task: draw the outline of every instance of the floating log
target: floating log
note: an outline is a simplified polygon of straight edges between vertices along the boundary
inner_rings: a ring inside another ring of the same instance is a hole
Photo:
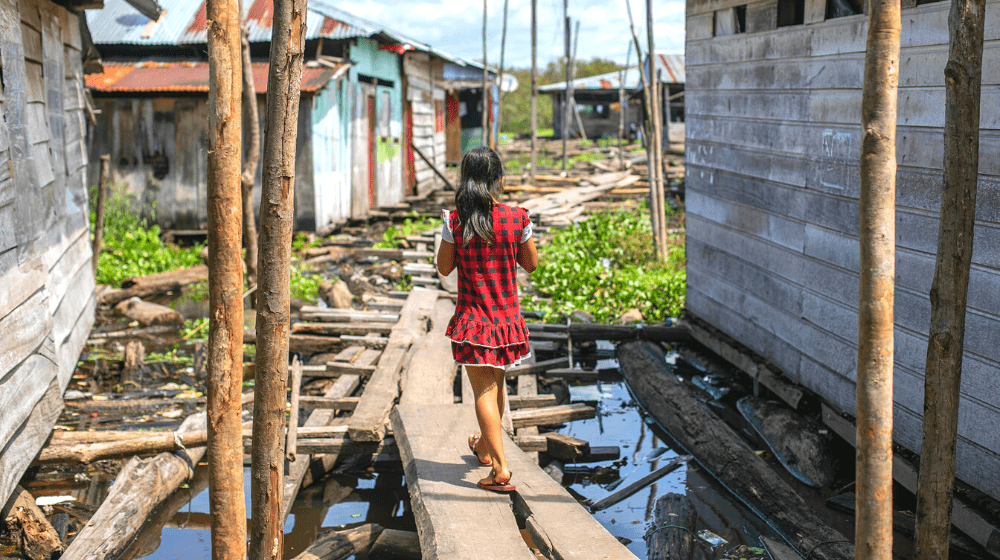
[[[748,396],[740,399],[736,404],[738,410],[767,444],[775,456],[788,471],[800,481],[812,487],[825,488],[833,482],[835,475],[834,469],[835,458],[828,440],[819,433],[819,426],[800,416],[783,404],[754,397]]]
[[[84,443],[72,445],[49,445],[42,450],[35,464],[87,464],[101,460],[176,451],[206,445],[207,441],[207,431],[186,433],[168,432],[121,440],[95,443]]]
[[[824,522],[807,506],[793,489],[785,482],[741,439],[737,433],[714,414],[707,405],[695,399],[667,368],[664,351],[656,344],[644,341],[620,343],[617,353],[623,374],[637,400],[672,436],[677,442],[697,459],[700,464],[753,510],[757,512],[797,550],[818,559],[846,559],[854,557],[852,543]]]
[[[557,401],[555,395],[549,394],[537,395],[521,395],[522,391],[520,385],[520,381],[523,377],[528,380],[529,376],[520,376],[519,381],[518,394],[508,396],[511,410],[517,410],[555,406]]]
[[[184,482],[192,477],[191,465],[197,465],[205,453],[206,447],[191,447],[181,454],[162,453],[147,459],[132,458],[122,469],[116,478],[110,492],[99,508],[61,556],[62,560],[76,560],[116,557],[133,539],[152,512]],[[178,430],[178,434],[207,431],[205,413],[198,413],[187,417]]]
[[[183,326],[184,318],[180,313],[166,306],[144,301],[137,297],[131,297],[115,305],[114,310],[131,320],[138,321],[143,327],[156,326]]]
[[[581,457],[589,455],[590,451],[590,445],[587,441],[563,434],[555,432],[550,432],[545,434],[547,445],[546,453],[554,458],[569,462],[572,462]]]
[[[208,268],[206,264],[193,267],[185,268],[146,276],[129,278],[122,282],[121,289],[111,289],[104,293],[99,300],[102,305],[112,306],[132,297],[147,298],[152,296],[178,292],[185,286],[197,283],[208,279]]]
[[[569,334],[574,341],[610,340],[614,341],[639,339],[663,342],[685,342],[691,340],[691,334],[686,326],[645,325],[608,325],[596,323],[572,323],[569,327]]]
[[[190,398],[135,399],[95,400],[65,401],[66,410],[82,413],[107,413],[111,412],[123,414],[144,414],[156,409],[166,407],[203,406],[206,401],[204,397],[194,397]]]
[[[674,493],[667,493],[657,498],[654,507],[654,516],[653,527],[646,535],[645,540],[647,548],[648,560],[691,560],[695,541],[694,532],[697,520],[697,514],[689,499],[686,495]]]
[[[14,492],[0,511],[0,523],[5,529],[8,539],[14,542],[17,550],[30,560],[48,560],[59,555],[64,550],[59,534],[36,504],[33,496],[20,486],[16,486]]]
[[[431,314],[437,299],[437,291],[414,288],[407,299],[400,316],[400,320],[393,328],[384,352],[379,359],[376,370],[372,373],[359,403],[353,414],[350,429],[350,439],[357,441],[379,441],[385,434],[389,413],[399,394],[399,386],[403,364],[410,346],[424,333],[423,319]]]
[[[379,535],[368,554],[369,560],[422,560],[418,534],[414,531],[405,531],[386,529]]]
[[[372,523],[346,530],[332,530],[323,534],[303,552],[296,556],[292,560],[338,560],[352,555],[369,547],[376,540],[383,530],[381,526]]]
[[[599,511],[617,503],[625,499],[639,491],[655,481],[672,472],[690,460],[692,456],[682,456],[674,459],[638,480],[616,491],[595,503],[590,506],[590,511],[593,513]]]
[[[536,409],[526,409],[512,412],[513,425],[515,429],[530,426],[554,425],[576,420],[594,418],[596,414],[596,409],[583,404],[578,404],[561,405]]]

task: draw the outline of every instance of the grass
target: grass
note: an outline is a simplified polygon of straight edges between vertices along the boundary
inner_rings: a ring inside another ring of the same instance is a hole
[[[199,244],[189,248],[181,248],[166,244],[161,240],[159,226],[150,224],[146,218],[142,217],[138,203],[124,188],[109,185],[110,195],[106,201],[102,247],[98,260],[96,279],[99,284],[118,286],[127,278],[163,272],[203,264],[198,256],[204,245]],[[95,211],[90,210],[91,232],[96,219]],[[96,196],[92,196],[90,200],[96,200]]]
[[[549,299],[528,295],[523,299],[525,308],[543,313],[547,321],[552,317],[567,316],[577,309],[589,313],[599,322],[612,322],[629,309],[639,308],[648,323],[656,323],[679,316],[684,306],[686,288],[685,253],[682,235],[671,240],[669,253],[665,262],[660,262],[655,255],[648,211],[640,206],[637,210],[600,213],[577,225],[559,231],[540,251],[539,266],[531,277],[539,294]]]

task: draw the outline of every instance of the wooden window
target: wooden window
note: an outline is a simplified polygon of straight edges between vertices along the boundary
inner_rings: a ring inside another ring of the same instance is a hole
[[[444,132],[445,128],[445,119],[444,102],[440,100],[434,100],[435,114],[435,132],[437,133]]]
[[[804,0],[778,0],[777,21],[777,27],[800,25],[804,23],[805,4]]]
[[[724,36],[745,33],[746,27],[746,5],[742,5],[731,8],[715,11],[714,16],[714,36]]]

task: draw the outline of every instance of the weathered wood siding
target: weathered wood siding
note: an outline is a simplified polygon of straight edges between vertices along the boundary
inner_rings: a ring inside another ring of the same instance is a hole
[[[199,229],[207,226],[207,170],[208,124],[207,101],[205,97],[139,97],[104,97],[94,100],[100,113],[96,115],[97,124],[92,127],[89,155],[93,162],[105,153],[111,156],[111,190],[124,189],[158,225],[167,229]],[[316,194],[314,190],[312,96],[304,96],[300,103],[296,158],[295,228],[303,230],[314,230],[324,225],[316,214]],[[259,208],[262,179],[262,166],[258,166],[254,193],[255,209]],[[258,95],[259,126],[264,130],[265,98]],[[90,184],[97,184],[99,169],[94,165],[90,171]],[[263,154],[263,134],[260,147]]]
[[[747,34],[712,37],[713,12],[741,3],[728,0],[688,0],[686,105],[688,309],[780,366],[791,379],[806,386],[843,411],[855,413],[858,286],[858,218],[861,88],[867,23],[863,14],[823,21],[824,9],[811,0],[806,0],[806,24],[775,29],[776,3],[765,1],[747,5]],[[934,267],[941,182],[944,106],[944,68],[948,55],[947,1],[903,9],[898,125],[895,417],[894,438],[904,447],[919,452],[930,289]],[[1000,499],[1000,330],[1000,159],[1000,1],[987,2],[981,127],[980,187],[967,319],[958,444],[958,477]]]
[[[333,223],[341,223],[350,217],[351,203],[351,145],[349,131],[350,119],[345,118],[347,83],[343,81],[337,81],[320,91],[313,99],[312,117],[313,143],[313,170],[315,193],[315,215],[316,223],[321,226]]]
[[[442,87],[444,62],[425,53],[409,52],[403,56],[403,69],[406,80],[406,88],[405,95],[410,107],[412,117],[413,145],[421,151],[440,170],[444,170],[447,150],[445,129],[446,103],[445,89]],[[441,180],[419,155],[414,154],[411,146],[405,146],[404,150],[412,153],[416,193],[422,193],[433,187],[443,184]]]
[[[0,502],[4,502],[46,439],[62,407],[61,394],[68,383],[95,318],[94,280],[88,218],[83,83],[78,16],[47,0],[0,0],[0,115],[0,254],[0,472]]]

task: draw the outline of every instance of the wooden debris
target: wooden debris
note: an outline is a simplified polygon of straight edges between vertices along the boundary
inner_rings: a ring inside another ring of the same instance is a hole
[[[290,397],[290,408],[286,436],[286,459],[290,462],[294,463],[296,459],[299,409],[300,394],[302,375],[302,363],[298,356],[294,356],[290,373],[291,382]]]
[[[617,353],[623,374],[636,398],[664,428],[708,470],[737,496],[770,521],[770,525],[800,550],[810,550],[814,558],[831,560],[853,558],[853,547],[844,536],[821,520],[799,497],[797,493],[783,480],[724,422],[703,403],[694,398],[666,367],[664,350],[656,344],[645,341],[620,343]]]
[[[525,364],[509,369],[506,373],[507,379],[512,379],[522,375],[539,374],[544,373],[550,369],[569,365],[567,358],[563,357],[529,364]]]
[[[342,323],[369,323],[373,322],[393,324],[400,320],[399,314],[383,312],[361,311],[350,309],[338,309],[322,308],[310,306],[304,306],[299,312],[301,320],[308,321]]]
[[[819,426],[796,413],[781,403],[771,401],[747,395],[736,402],[737,409],[767,444],[775,456],[788,471],[800,481],[812,487],[824,488],[832,484],[835,474],[834,468],[835,460],[829,441],[819,433]]]
[[[691,340],[691,334],[686,326],[642,325],[609,325],[594,323],[574,323],[569,326],[569,334],[576,341],[607,340],[617,341],[638,339],[665,342],[685,342]]]
[[[577,403],[577,404],[562,405],[535,409],[525,409],[512,412],[513,425],[515,429],[530,426],[553,425],[581,419],[587,419],[596,417],[596,409],[586,405]]]
[[[42,450],[35,464],[87,464],[101,460],[176,451],[206,445],[207,439],[207,431],[183,433],[179,431],[148,435],[141,437],[94,443],[82,443],[71,445],[49,445]]]
[[[326,372],[315,372],[313,376],[320,377],[336,377],[344,374],[370,376],[375,370],[377,366],[371,365],[360,365],[342,362],[328,362],[326,368]]]
[[[58,557],[63,550],[63,546],[58,533],[35,503],[34,497],[21,487],[17,486],[5,505],[0,511],[0,521],[9,541],[13,541],[18,551],[31,560],[49,560],[54,557]]]
[[[556,432],[550,432],[545,434],[547,445],[546,453],[557,459],[569,462],[590,454],[590,446],[589,442],[567,435]]]
[[[368,554],[369,560],[421,560],[422,556],[417,531],[403,531],[391,529],[386,529],[379,535]]]
[[[551,394],[536,395],[524,394],[528,391],[522,391],[521,380],[531,381],[531,376],[518,376],[518,394],[508,396],[511,410],[516,410],[554,406],[556,405],[556,396]]]
[[[205,404],[205,397],[194,397],[190,398],[135,399],[93,400],[65,401],[65,407],[75,412],[86,413],[96,412],[101,413],[138,414],[144,414],[159,408],[170,407],[201,406]]]
[[[551,379],[558,379],[594,382],[598,380],[599,376],[599,372],[595,370],[586,370],[570,368],[556,368],[548,370],[544,374],[545,377]]]
[[[337,560],[348,557],[369,547],[379,536],[383,530],[381,526],[372,523],[346,530],[332,530],[320,536],[315,542],[299,555],[295,556],[293,560]]]
[[[297,323],[292,326],[292,333],[299,334],[336,335],[353,334],[357,335],[378,334],[389,334],[392,327],[388,324],[358,323]],[[342,339],[343,342],[349,342]]]
[[[123,367],[120,381],[123,385],[129,383],[133,383],[140,378],[142,369],[144,364],[145,349],[141,341],[131,340],[126,343],[123,353]]]
[[[307,354],[320,353],[328,352],[334,350],[341,342],[339,337],[299,334],[293,334],[289,336],[289,351]],[[243,344],[257,344],[256,329],[244,329]]]
[[[625,499],[659,479],[674,471],[693,458],[690,456],[682,456],[671,460],[666,464],[627,486],[616,491],[595,503],[590,506],[590,511],[593,513],[599,511],[617,503]]]
[[[686,495],[674,493],[667,493],[657,498],[654,507],[654,516],[653,527],[647,534],[645,538],[649,560],[690,560],[695,542],[694,531],[696,527],[697,515],[695,509]]]
[[[400,316],[400,320],[393,328],[384,352],[379,359],[377,366],[366,386],[359,403],[353,414],[350,429],[350,439],[357,441],[378,441],[384,436],[389,413],[399,394],[399,383],[403,364],[410,346],[423,334],[424,328],[421,320],[430,314],[435,305],[438,292],[415,288],[407,299]]]
[[[342,279],[338,279],[332,284],[325,282],[320,283],[318,287],[318,296],[332,308],[339,309],[349,309],[354,298],[346,283]]]
[[[117,303],[114,310],[132,320],[137,321],[144,327],[155,326],[183,326],[184,318],[180,313],[168,307],[161,305],[144,301],[136,296]]]
[[[364,336],[350,335],[340,335],[340,342],[351,344],[357,344],[372,348],[386,348],[389,342],[388,338],[379,336],[376,334],[369,334]]]
[[[193,267],[186,268],[140,277],[129,278],[123,281],[121,288],[109,290],[100,297],[100,304],[112,306],[132,297],[146,298],[152,296],[178,292],[185,286],[208,280],[208,268],[206,264]]]
[[[351,411],[355,409],[360,397],[332,398],[305,396],[299,396],[299,406],[302,408],[319,409]]]

